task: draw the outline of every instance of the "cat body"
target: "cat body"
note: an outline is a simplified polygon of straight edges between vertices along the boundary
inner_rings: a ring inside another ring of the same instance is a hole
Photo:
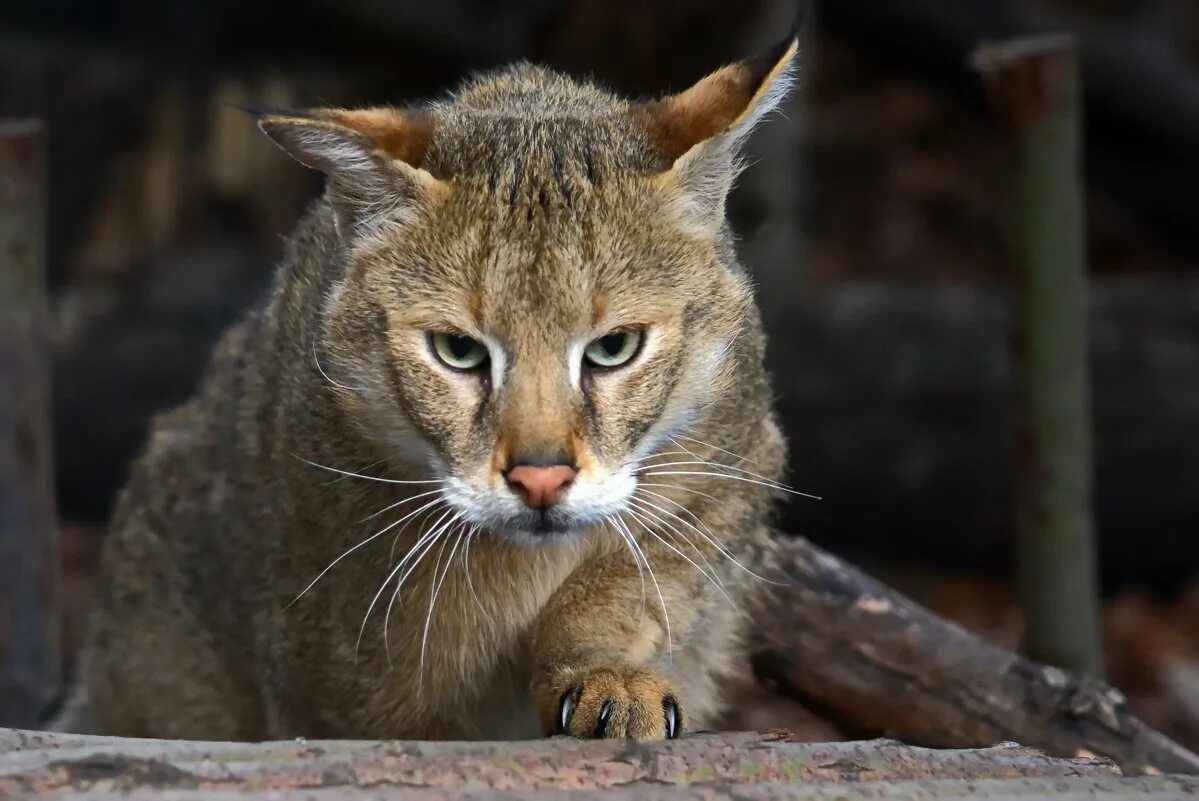
[[[744,604],[770,551],[769,522],[786,456],[762,362],[764,339],[747,276],[736,260],[723,209],[744,137],[787,88],[793,41],[767,59],[728,66],[680,94],[640,105],[526,64],[476,79],[447,101],[419,109],[324,110],[261,115],[260,127],[293,157],[328,174],[328,190],[295,229],[269,296],[224,335],[196,397],[155,421],[147,448],[133,468],[105,542],[91,633],[61,728],[134,736],[235,740],[305,737],[502,739],[549,734],[657,738],[711,725],[723,709],[719,681],[737,658]]]

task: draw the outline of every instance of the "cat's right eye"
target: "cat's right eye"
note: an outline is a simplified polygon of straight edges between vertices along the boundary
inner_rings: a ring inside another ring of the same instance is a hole
[[[487,363],[489,356],[488,348],[482,343],[466,335],[439,332],[429,334],[431,348],[439,360],[448,367],[461,371],[471,371],[481,368]]]

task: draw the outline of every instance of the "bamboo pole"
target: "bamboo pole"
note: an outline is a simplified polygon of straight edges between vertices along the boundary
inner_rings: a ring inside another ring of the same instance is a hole
[[[58,561],[52,479],[49,398],[50,352],[47,325],[44,261],[45,167],[44,139],[40,122],[26,121],[0,122],[0,721],[16,725],[34,725],[51,694],[57,690],[59,666]]]
[[[1013,369],[1019,582],[1025,623],[1024,649],[1032,659],[1094,675],[1102,672],[1098,614],[1096,553],[1092,508],[1092,460],[1087,305],[1087,279],[1081,170],[1081,107],[1075,42],[1070,36],[1042,36],[984,45],[973,54],[995,109],[1013,130],[1018,159],[1011,244],[1014,263],[1010,355]]]

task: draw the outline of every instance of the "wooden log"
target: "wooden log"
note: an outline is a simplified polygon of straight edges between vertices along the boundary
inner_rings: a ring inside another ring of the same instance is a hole
[[[161,741],[0,730],[0,797],[39,794],[60,797],[242,797],[268,791],[273,799],[342,797],[368,787],[376,797],[485,798],[561,797],[568,790],[619,798],[844,798],[1178,798],[1199,791],[1199,779],[1159,774],[1199,774],[1199,758],[1129,716],[1118,692],[1092,679],[1074,679],[1057,668],[1040,666],[986,643],[935,616],[800,539],[786,547],[764,609],[757,616],[755,669],[769,684],[828,715],[849,731],[886,731],[928,745],[988,744],[1017,738],[1067,757],[1059,760],[1008,742],[980,751],[936,750],[890,742],[798,744],[787,735],[707,734],[656,744],[558,739],[527,743],[461,743],[295,742],[256,744]],[[1123,779],[1110,760],[1150,779]]]
[[[926,746],[970,747],[1011,740],[1061,756],[1102,756],[1112,759],[1127,773],[1199,774],[1199,757],[1129,715],[1119,691],[1094,679],[1076,677],[1057,668],[1040,665],[991,644],[942,619],[801,538],[785,544],[776,583],[766,594],[752,642],[754,672],[770,687],[797,700],[856,736],[884,734]]]
[[[1125,778],[1106,760],[1083,758],[1060,761],[1010,743],[975,751],[937,751],[887,741],[817,744],[792,742],[786,733],[701,735],[670,742],[577,741],[560,738],[529,742],[432,743],[428,742],[283,742],[251,744],[134,740],[0,730],[0,794],[66,797],[248,798],[258,794],[281,799],[363,797],[507,799],[539,798],[676,799],[690,798],[807,799],[1043,797],[1048,794],[1094,798],[1169,798],[1199,788],[1198,781],[1181,777]]]
[[[1014,452],[1020,596],[1024,622],[1023,651],[1036,660],[1097,676],[1102,674],[1095,539],[1092,508],[1093,473],[1087,314],[1088,282],[1081,176],[1081,107],[1075,41],[1069,36],[1025,37],[978,47],[972,61],[982,76],[996,114],[1011,131],[1017,165],[1010,241],[1012,309],[1009,350],[1013,374]]]
[[[58,557],[52,484],[49,384],[51,360],[47,325],[44,260],[45,156],[41,125],[34,121],[0,122],[0,721],[18,725],[33,725],[43,705],[57,688],[59,669],[59,618],[57,602]]]

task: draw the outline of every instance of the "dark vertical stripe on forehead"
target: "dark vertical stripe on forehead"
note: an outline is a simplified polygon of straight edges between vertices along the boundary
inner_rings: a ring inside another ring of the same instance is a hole
[[[509,193],[509,205],[514,208],[516,205],[520,195],[520,191],[523,186],[526,166],[523,157],[517,157],[514,164],[512,181],[511,181]]]
[[[584,150],[584,158],[587,181],[594,186],[599,186],[599,176],[597,172],[593,155],[589,147]]]
[[[573,198],[571,189],[565,173],[563,162],[560,154],[556,149],[552,155],[552,172],[559,191],[567,207],[573,207]]]

